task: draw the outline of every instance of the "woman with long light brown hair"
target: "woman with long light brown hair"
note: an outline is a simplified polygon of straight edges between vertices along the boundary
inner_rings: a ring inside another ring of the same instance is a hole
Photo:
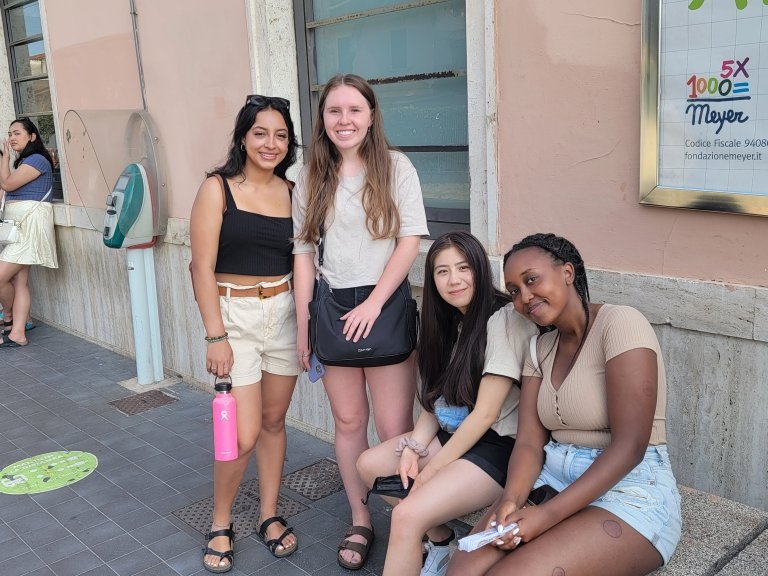
[[[352,309],[342,317],[346,337],[356,342],[364,339],[374,330],[383,305],[404,282],[418,253],[420,237],[428,233],[419,180],[415,169],[405,155],[392,149],[384,134],[382,117],[373,89],[362,77],[349,74],[335,76],[328,81],[320,97],[318,118],[314,126],[308,164],[299,176],[294,194],[293,212],[295,236],[294,249],[295,292],[298,328],[297,353],[304,368],[309,369],[308,305],[317,282],[326,282],[337,302]],[[411,430],[416,378],[414,364],[412,357],[398,364],[363,368],[327,366],[323,382],[330,400],[335,426],[335,445],[338,464],[352,513],[352,525],[339,547],[338,564],[352,570],[363,567],[373,539],[370,515],[362,501],[367,489],[355,470],[357,458],[368,448],[367,427],[370,413],[366,388],[370,393],[378,436],[383,441]],[[316,248],[322,235],[324,251],[321,276]]]

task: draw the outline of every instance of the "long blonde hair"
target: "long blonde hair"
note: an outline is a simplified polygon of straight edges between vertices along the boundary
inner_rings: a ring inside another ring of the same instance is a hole
[[[339,172],[342,161],[341,155],[325,131],[323,116],[327,96],[335,88],[345,85],[355,88],[367,101],[372,113],[372,124],[357,153],[365,166],[365,181],[363,189],[363,205],[367,218],[366,226],[374,239],[395,238],[399,232],[400,220],[396,205],[391,192],[392,180],[390,151],[392,147],[385,136],[382,117],[374,91],[366,80],[354,74],[338,74],[329,80],[320,95],[317,118],[314,124],[309,152],[309,168],[307,180],[307,206],[306,219],[297,239],[306,242],[317,242],[320,236],[320,226],[334,206],[336,189],[339,183]]]

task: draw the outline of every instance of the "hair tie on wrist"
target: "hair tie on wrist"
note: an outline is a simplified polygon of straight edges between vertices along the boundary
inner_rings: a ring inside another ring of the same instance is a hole
[[[395,450],[395,455],[401,455],[405,448],[409,448],[420,457],[426,457],[429,453],[428,448],[422,444],[416,441],[410,437],[402,437],[399,441],[397,448]]]

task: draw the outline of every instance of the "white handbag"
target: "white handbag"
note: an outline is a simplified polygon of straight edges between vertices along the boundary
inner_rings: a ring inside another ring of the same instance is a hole
[[[4,194],[0,206],[0,245],[5,245],[17,242],[19,238],[19,224],[12,220],[3,220],[6,199]]]

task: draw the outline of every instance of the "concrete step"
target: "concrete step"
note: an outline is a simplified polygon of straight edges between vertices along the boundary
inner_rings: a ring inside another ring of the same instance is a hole
[[[679,544],[668,566],[653,572],[654,576],[707,576],[714,575],[743,576],[768,575],[768,512],[756,509],[743,504],[687,487],[680,486],[682,501],[683,533]]]
[[[654,576],[768,576],[768,512],[684,486],[679,486],[682,502],[683,531],[680,542],[668,566],[652,572]],[[472,527],[485,511],[481,511],[462,517],[460,521]]]

